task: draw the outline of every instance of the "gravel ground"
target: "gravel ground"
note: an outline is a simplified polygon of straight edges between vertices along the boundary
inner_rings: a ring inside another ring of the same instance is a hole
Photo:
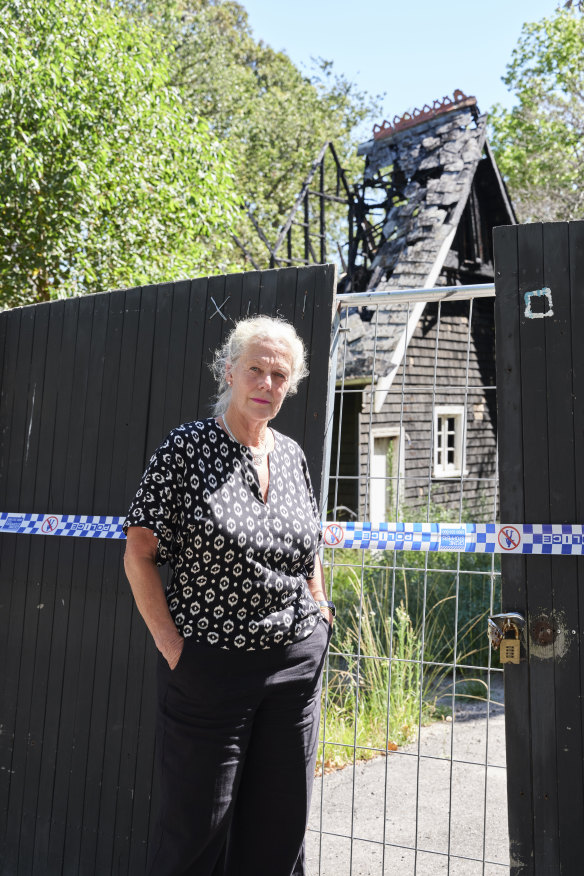
[[[307,842],[308,872],[311,876],[451,876],[503,876],[509,872],[504,729],[503,707],[491,704],[487,732],[486,703],[468,702],[456,708],[455,719],[443,720],[422,728],[420,740],[382,757],[333,772],[315,781]],[[492,698],[502,702],[502,691],[492,689]],[[319,832],[322,797],[322,846]],[[383,854],[385,808],[385,861]],[[354,837],[351,851],[350,834]]]

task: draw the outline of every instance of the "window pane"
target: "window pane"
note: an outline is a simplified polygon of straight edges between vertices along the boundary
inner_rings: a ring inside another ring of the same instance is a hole
[[[462,413],[444,411],[436,416],[435,457],[434,463],[436,476],[451,476],[457,473],[461,464],[462,449],[460,445],[462,434],[461,424],[462,420]]]
[[[373,455],[371,461],[369,491],[369,519],[376,522],[381,522],[386,520],[387,507],[386,502],[387,457],[389,444],[389,438],[385,437],[374,437],[373,444]]]

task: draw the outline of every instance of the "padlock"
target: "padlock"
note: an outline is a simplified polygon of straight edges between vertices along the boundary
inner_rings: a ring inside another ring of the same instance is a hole
[[[500,662],[503,664],[509,663],[520,664],[520,648],[519,629],[514,623],[506,622],[503,628],[503,632],[504,636],[500,644]],[[506,635],[511,632],[514,634],[514,638],[507,638]]]

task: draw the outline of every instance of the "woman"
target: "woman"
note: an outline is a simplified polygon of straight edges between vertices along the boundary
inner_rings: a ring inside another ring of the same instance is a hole
[[[304,840],[318,741],[321,673],[333,621],[333,605],[326,600],[322,568],[317,552],[320,542],[319,517],[304,455],[296,443],[267,426],[306,372],[303,346],[293,327],[280,319],[256,317],[239,322],[215,358],[214,369],[220,385],[215,417],[175,428],[153,455],[124,524],[127,535],[125,567],[137,605],[158,647],[158,749],[162,779],[161,810],[150,848],[149,876],[302,876],[304,872]],[[164,594],[157,568],[168,561],[173,569],[172,582]]]

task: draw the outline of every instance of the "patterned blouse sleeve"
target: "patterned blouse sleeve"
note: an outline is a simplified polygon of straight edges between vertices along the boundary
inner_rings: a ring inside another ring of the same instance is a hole
[[[301,451],[301,461],[303,474],[305,479],[311,507],[312,514],[316,525],[318,529],[317,541],[313,555],[306,565],[307,578],[314,577],[316,556],[319,550],[323,540],[322,529],[318,506],[312,485],[307,462],[304,453]]]
[[[152,530],[158,540],[156,564],[160,566],[173,559],[173,548],[176,532],[180,519],[183,460],[178,444],[172,432],[153,454],[144,473],[123,525],[123,530],[126,534],[129,527],[138,526]]]

